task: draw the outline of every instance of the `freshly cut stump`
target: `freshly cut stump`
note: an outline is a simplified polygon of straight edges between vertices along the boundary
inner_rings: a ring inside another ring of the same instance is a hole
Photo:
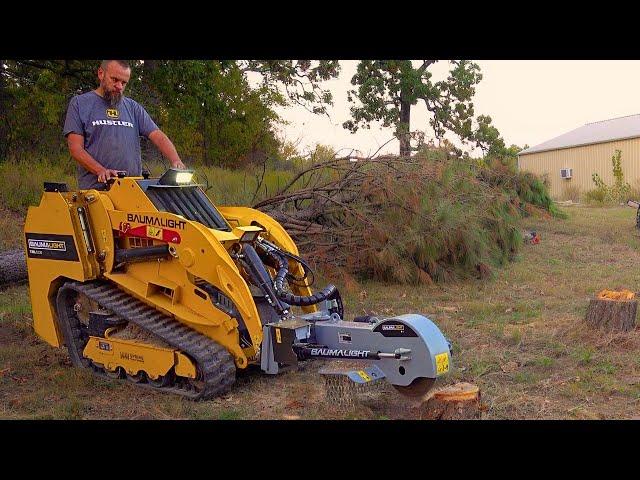
[[[481,415],[481,398],[479,387],[469,383],[464,382],[445,387],[435,392],[421,407],[421,418],[425,419],[442,420],[475,419],[479,419]]]
[[[590,300],[585,319],[588,324],[593,327],[611,331],[621,331],[626,332],[634,329],[635,327],[637,308],[637,300],[631,292],[624,291],[620,292],[603,291],[598,294],[597,298]]]

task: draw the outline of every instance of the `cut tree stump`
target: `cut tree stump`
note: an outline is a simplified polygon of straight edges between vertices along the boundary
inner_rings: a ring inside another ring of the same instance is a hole
[[[626,332],[635,329],[637,307],[637,299],[633,298],[627,298],[631,295],[620,295],[621,298],[606,298],[601,292],[597,298],[590,300],[585,319],[590,326],[610,331],[621,331]]]
[[[16,250],[11,250],[0,252],[0,288],[5,288],[12,285],[19,285],[27,282],[28,277],[25,256],[24,249],[14,249]]]
[[[445,387],[435,392],[421,407],[421,418],[425,419],[444,420],[477,419],[481,418],[481,398],[479,387],[469,383],[463,382]]]

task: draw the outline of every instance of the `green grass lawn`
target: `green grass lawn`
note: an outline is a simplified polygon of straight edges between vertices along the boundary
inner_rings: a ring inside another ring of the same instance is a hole
[[[541,235],[541,244],[524,246],[514,261],[487,280],[416,287],[328,278],[324,281],[336,281],[344,297],[348,319],[366,312],[384,316],[405,313],[422,313],[435,321],[454,345],[453,370],[440,385],[461,381],[479,385],[485,407],[483,419],[616,419],[637,417],[640,405],[640,335],[638,331],[614,334],[590,330],[583,320],[590,298],[601,289],[625,288],[640,292],[640,232],[634,228],[636,211],[627,207],[612,208],[564,207],[569,219],[525,218],[523,228],[536,230]],[[416,418],[416,405],[382,384],[344,410],[325,401],[323,380],[317,371],[326,364],[317,361],[273,378],[254,371],[241,375],[229,396],[197,404],[174,396],[141,389],[125,383],[100,379],[71,367],[65,351],[50,347],[32,333],[27,287],[15,287],[0,295],[0,418],[233,419],[359,418],[374,419]]]

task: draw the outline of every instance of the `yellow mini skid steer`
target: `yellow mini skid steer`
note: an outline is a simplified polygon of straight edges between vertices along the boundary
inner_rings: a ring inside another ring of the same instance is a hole
[[[235,381],[236,371],[253,364],[272,375],[310,358],[334,358],[364,361],[363,369],[347,373],[354,382],[362,383],[384,378],[405,394],[421,395],[431,388],[436,378],[449,371],[450,345],[436,325],[423,315],[411,314],[387,318],[365,317],[345,321],[341,296],[333,284],[313,293],[309,280],[310,270],[290,236],[273,218],[259,211],[243,207],[216,207],[192,179],[193,171],[169,169],[160,178],[130,177],[123,171],[101,189],[70,191],[66,184],[46,182],[40,204],[29,208],[25,225],[25,245],[35,332],[55,347],[66,346],[73,364],[113,378],[127,379],[143,386],[180,394],[193,399],[208,399],[227,391]]]

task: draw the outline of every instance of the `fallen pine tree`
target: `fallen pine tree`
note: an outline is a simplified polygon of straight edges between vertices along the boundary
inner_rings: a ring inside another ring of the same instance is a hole
[[[445,149],[434,148],[425,154],[409,157],[385,156],[364,159],[336,158],[307,167],[274,195],[257,203],[253,206],[276,218],[294,238],[305,257],[326,268],[346,271],[361,276],[404,283],[421,283],[435,281],[449,281],[457,278],[484,277],[490,274],[493,268],[509,260],[522,244],[519,220],[521,213],[521,200],[517,193],[490,182],[481,173],[484,168],[475,160],[458,157]]]

